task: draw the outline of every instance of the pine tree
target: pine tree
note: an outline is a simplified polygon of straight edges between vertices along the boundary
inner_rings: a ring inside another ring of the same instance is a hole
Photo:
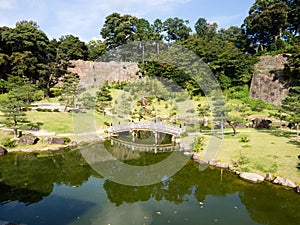
[[[106,114],[105,109],[111,105],[112,98],[111,93],[110,91],[108,82],[106,81],[103,86],[102,86],[97,94],[96,105],[96,110],[104,115]]]

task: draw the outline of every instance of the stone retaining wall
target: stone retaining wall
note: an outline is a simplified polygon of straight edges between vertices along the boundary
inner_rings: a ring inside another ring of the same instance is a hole
[[[255,65],[255,71],[252,78],[249,95],[251,98],[264,101],[273,105],[280,106],[282,101],[288,93],[289,89],[289,85],[284,79],[284,67],[287,62],[287,58],[281,54],[274,56],[264,56],[260,57],[260,61]]]
[[[139,70],[137,63],[121,62],[98,62],[78,60],[75,60],[71,62],[74,66],[74,68],[69,68],[68,71],[79,74],[80,80],[80,84],[85,88],[100,87],[107,79],[110,83],[114,82],[120,81],[118,82],[127,81],[134,81],[139,78],[136,74]]]

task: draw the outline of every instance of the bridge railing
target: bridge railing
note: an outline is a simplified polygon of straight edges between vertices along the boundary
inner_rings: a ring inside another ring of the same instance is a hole
[[[132,122],[134,123],[126,124],[120,124],[113,126],[110,127],[109,130],[110,133],[115,133],[124,131],[139,130],[149,130],[157,132],[174,134],[175,135],[179,135],[185,132],[187,128],[183,127],[179,127],[161,122],[154,123],[152,122]]]

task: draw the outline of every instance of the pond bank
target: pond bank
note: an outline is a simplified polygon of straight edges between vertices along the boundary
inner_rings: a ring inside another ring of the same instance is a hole
[[[263,176],[261,174],[246,172],[241,172],[232,167],[228,164],[223,162],[218,162],[217,160],[213,159],[208,162],[205,162],[201,160],[201,156],[197,154],[194,153],[190,155],[193,160],[201,165],[205,165],[217,168],[224,169],[236,174],[240,178],[245,180],[249,182],[256,183],[258,184],[264,182],[268,182],[275,185],[279,185],[286,188],[293,189],[296,193],[300,194],[300,186],[289,179],[280,177],[281,176],[273,176],[272,174],[268,173]]]

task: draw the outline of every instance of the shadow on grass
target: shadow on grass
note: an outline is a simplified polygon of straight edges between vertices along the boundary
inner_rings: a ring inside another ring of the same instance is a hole
[[[300,139],[299,141],[295,140],[289,140],[288,143],[292,144],[297,146],[297,148],[300,148]]]
[[[270,132],[271,135],[278,137],[291,138],[293,135],[293,133],[291,132],[282,131],[278,130],[277,132]]]
[[[296,139],[296,135],[298,135],[292,132],[282,131],[278,130],[277,132],[270,132],[270,134],[276,137],[281,137],[289,139],[291,139],[287,142],[290,144],[296,145],[299,149],[300,147],[300,141],[297,141]]]

